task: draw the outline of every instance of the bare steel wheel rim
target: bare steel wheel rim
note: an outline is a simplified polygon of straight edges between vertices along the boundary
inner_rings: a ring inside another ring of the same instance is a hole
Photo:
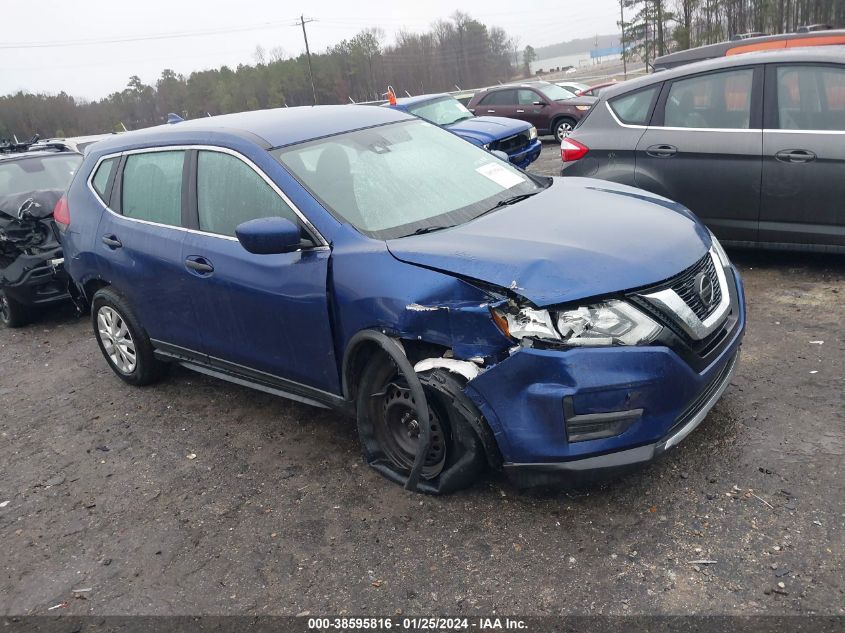
[[[406,386],[393,383],[386,388],[382,405],[382,414],[376,424],[377,435],[386,456],[395,464],[405,471],[410,471],[413,466],[420,440],[421,428],[417,417],[414,399]],[[421,475],[425,479],[433,479],[443,470],[446,459],[446,440],[442,423],[429,402],[430,416],[429,421],[432,439]]]
[[[4,293],[0,291],[0,320],[4,323],[8,323],[11,318],[11,310],[8,299]]]
[[[107,355],[114,366],[123,374],[131,374],[137,366],[137,355],[134,341],[122,316],[115,310],[108,306],[103,306],[98,309],[97,316],[98,334]]]

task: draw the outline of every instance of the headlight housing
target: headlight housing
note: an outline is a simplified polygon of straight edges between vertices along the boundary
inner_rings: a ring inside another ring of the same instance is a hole
[[[554,341],[570,346],[586,347],[623,345],[627,346],[644,345],[654,341],[663,328],[647,315],[629,303],[616,299],[559,311],[523,307],[514,313],[497,311],[498,323],[505,322],[508,336],[518,339],[524,338]]]
[[[538,137],[538,133],[536,127],[532,126],[529,131],[529,140],[533,140],[537,138]]]
[[[576,109],[580,111],[586,111],[590,110],[592,106],[588,105],[575,105]]]

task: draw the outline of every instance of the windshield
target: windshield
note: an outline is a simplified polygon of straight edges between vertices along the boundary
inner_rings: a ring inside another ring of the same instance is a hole
[[[472,118],[473,114],[463,105],[458,101],[452,97],[444,97],[439,99],[407,107],[408,112],[433,123],[437,125],[446,126],[450,125],[465,119]]]
[[[545,96],[551,100],[562,100],[569,99],[575,96],[574,93],[554,84],[538,86],[538,88]]]
[[[492,209],[499,203],[514,197],[539,192],[544,186],[516,168],[453,134],[421,120],[400,122],[341,134],[271,151],[306,187],[337,218],[350,223],[363,233],[378,239],[391,239],[434,228],[442,228],[466,222]]]
[[[26,193],[41,190],[63,190],[67,188],[75,172],[82,161],[82,157],[77,154],[67,153],[10,160],[0,161],[0,196]]]

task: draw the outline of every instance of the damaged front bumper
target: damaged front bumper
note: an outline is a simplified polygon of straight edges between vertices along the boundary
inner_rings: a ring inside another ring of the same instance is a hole
[[[730,383],[737,364],[745,325],[744,302],[739,301],[737,318],[727,338],[705,367],[697,370],[672,348],[663,345],[557,349],[521,348],[468,383],[465,392],[484,415],[502,454],[505,472],[525,485],[540,485],[562,480],[575,483],[612,475],[650,461],[685,438],[703,420]],[[741,283],[737,277],[738,289],[741,297]]]

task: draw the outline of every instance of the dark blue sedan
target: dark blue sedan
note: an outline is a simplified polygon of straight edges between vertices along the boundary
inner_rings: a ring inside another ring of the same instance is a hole
[[[536,128],[529,123],[516,119],[500,117],[477,117],[455,98],[447,94],[435,94],[396,99],[396,104],[389,107],[408,112],[449,130],[469,141],[490,151],[501,151],[508,155],[510,162],[523,169],[540,157],[541,145]]]
[[[378,473],[413,490],[442,494],[471,484],[485,468],[502,469],[529,482],[614,472],[648,461],[678,443],[700,423],[732,379],[746,322],[741,279],[714,237],[691,213],[671,201],[629,187],[588,179],[555,179],[530,175],[429,122],[396,110],[364,106],[326,106],[251,112],[194,120],[126,134],[93,145],[55,215],[79,302],[90,306],[94,335],[107,363],[118,377],[134,386],[155,382],[171,363],[263,391],[347,413],[355,420],[366,460]]]

